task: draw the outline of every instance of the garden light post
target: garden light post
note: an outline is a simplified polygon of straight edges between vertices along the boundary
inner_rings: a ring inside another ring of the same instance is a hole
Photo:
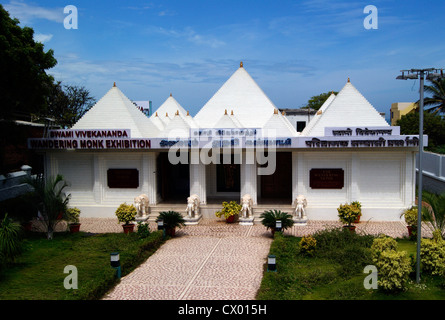
[[[122,278],[121,277],[121,270],[120,261],[119,252],[114,252],[110,254],[110,263],[112,268],[116,269],[116,274],[118,279]]]
[[[401,70],[402,75],[397,76],[397,80],[418,79],[420,75],[420,89],[419,112],[419,150],[418,173],[418,198],[417,235],[417,241],[416,264],[416,282],[420,284],[420,255],[421,233],[421,226],[422,194],[423,181],[422,183],[423,173],[422,161],[423,153],[423,133],[424,89],[424,79],[426,74],[427,79],[431,80],[439,78],[443,78],[443,69],[428,68],[426,69],[421,69]]]
[[[274,255],[269,255],[268,258],[268,266],[267,270],[268,272],[270,271],[275,272],[277,271],[276,264],[276,256]]]

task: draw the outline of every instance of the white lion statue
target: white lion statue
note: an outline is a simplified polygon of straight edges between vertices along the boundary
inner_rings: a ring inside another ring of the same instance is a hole
[[[245,194],[241,199],[241,203],[242,207],[241,212],[243,218],[250,218],[252,215],[252,211],[253,201],[250,195],[249,194]]]
[[[194,194],[191,195],[191,196],[187,198],[187,204],[186,211],[189,218],[191,218],[195,217],[199,214],[198,209],[199,211],[199,199],[198,195]]]
[[[140,195],[136,197],[135,197],[134,201],[137,212],[137,216],[139,217],[143,217],[147,215],[148,214],[149,200],[147,195],[143,194]]]
[[[305,208],[307,205],[307,201],[304,195],[298,195],[294,203],[296,204],[296,208],[294,214],[296,216],[301,219],[306,219],[306,215]]]

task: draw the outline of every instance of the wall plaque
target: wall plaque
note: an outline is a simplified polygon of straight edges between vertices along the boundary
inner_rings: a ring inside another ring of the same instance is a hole
[[[310,169],[310,187],[313,189],[342,189],[344,186],[344,169]]]

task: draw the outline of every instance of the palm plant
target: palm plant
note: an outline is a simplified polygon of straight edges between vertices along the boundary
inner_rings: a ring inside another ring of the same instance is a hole
[[[286,212],[283,212],[280,210],[273,209],[273,210],[264,211],[260,216],[261,220],[262,218],[262,223],[267,229],[271,228],[273,230],[275,229],[277,220],[281,220],[282,225],[282,229],[284,230],[293,226],[294,222],[292,218],[292,215]]]
[[[14,261],[15,257],[20,254],[22,250],[20,236],[20,229],[19,225],[15,224],[8,216],[8,214],[5,214],[4,219],[0,223],[0,257],[7,261]]]
[[[71,196],[64,193],[64,189],[68,186],[67,182],[64,180],[62,175],[59,174],[55,177],[50,177],[45,181],[42,176],[38,176],[26,179],[26,182],[34,189],[32,193],[34,195],[36,203],[35,204],[39,213],[39,219],[43,224],[46,229],[48,239],[53,239],[53,233],[58,223],[60,223],[66,217],[67,207],[70,197]]]
[[[432,95],[432,97],[428,97],[424,99],[424,107],[431,107],[427,111],[434,113],[445,113],[445,79],[438,79],[436,80],[429,80],[431,85],[424,85],[424,91]],[[418,100],[417,105],[418,107],[419,102]]]
[[[183,217],[180,213],[173,211],[162,211],[164,212],[160,212],[157,221],[162,220],[163,220],[165,229],[166,228],[173,228],[178,227],[180,228],[185,225],[185,221]]]
[[[445,236],[445,192],[439,195],[425,192],[422,196],[424,200],[421,202],[427,202],[428,206],[423,205],[422,212],[422,217],[427,224],[431,228],[433,232],[439,230],[443,239]]]

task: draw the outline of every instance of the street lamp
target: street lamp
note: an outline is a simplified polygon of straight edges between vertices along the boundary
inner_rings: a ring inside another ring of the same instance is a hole
[[[443,73],[443,69],[429,68],[424,69],[419,69],[401,70],[402,74],[396,77],[397,80],[418,79],[420,75],[420,90],[419,113],[419,147],[418,180],[418,206],[417,229],[417,245],[416,268],[416,282],[419,283],[420,281],[420,255],[421,233],[421,220],[422,198],[422,183],[423,171],[422,167],[423,147],[423,121],[424,99],[424,81],[425,75],[428,80],[433,80],[444,77]]]

